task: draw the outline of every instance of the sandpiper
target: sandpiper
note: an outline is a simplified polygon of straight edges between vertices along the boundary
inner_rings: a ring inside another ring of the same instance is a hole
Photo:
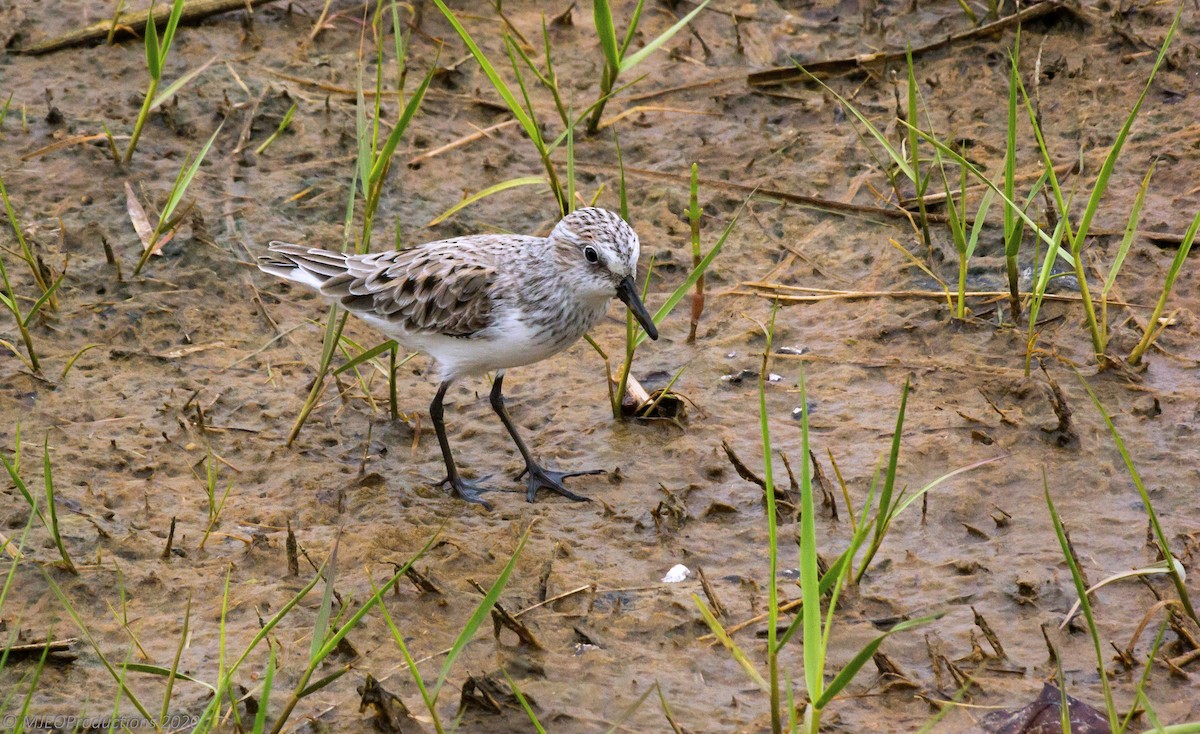
[[[539,489],[548,489],[577,502],[588,499],[566,489],[563,479],[600,471],[563,472],[546,469],[536,462],[505,408],[502,387],[505,369],[537,363],[568,348],[600,320],[614,295],[623,301],[650,337],[657,340],[658,330],[638,295],[634,280],[639,254],[639,240],[633,229],[617,214],[600,208],[583,208],[565,216],[547,237],[487,234],[441,240],[398,251],[353,255],[280,242],[270,242],[271,256],[258,258],[261,270],[314,289],[405,346],[429,354],[438,365],[440,382],[429,410],[448,475],[444,480],[461,499],[491,507],[479,494],[484,488],[461,477],[450,449],[443,418],[443,398],[456,379],[496,372],[490,395],[491,404],[526,463],[518,478],[528,474],[527,499],[533,502]]]

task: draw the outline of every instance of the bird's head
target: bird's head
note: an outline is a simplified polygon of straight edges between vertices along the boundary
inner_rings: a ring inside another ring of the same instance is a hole
[[[551,233],[550,239],[581,295],[599,299],[620,298],[653,340],[658,338],[658,330],[640,298],[634,279],[640,250],[639,238],[631,226],[618,215],[605,209],[590,207],[576,210],[563,218]]]

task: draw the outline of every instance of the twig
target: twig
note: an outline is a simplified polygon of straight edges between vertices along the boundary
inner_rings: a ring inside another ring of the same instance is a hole
[[[114,17],[98,21],[90,25],[24,48],[14,49],[15,54],[37,55],[108,38],[115,30],[139,35],[145,30],[150,10],[122,13]],[[180,17],[180,24],[192,23],[214,15],[239,10],[247,10],[273,0],[190,0],[185,5]],[[155,25],[165,24],[172,10],[172,3],[160,3],[153,8]]]
[[[1068,5],[1058,0],[1050,0],[1031,5],[1012,15],[967,31],[949,35],[939,40],[911,49],[913,57],[966,40],[971,40],[995,34],[1031,20],[1063,11],[1074,12]],[[833,73],[851,70],[870,65],[905,60],[907,52],[904,50],[869,53],[834,59],[816,61],[800,65],[810,72],[820,72]],[[807,79],[807,75],[795,65],[777,67],[749,74],[747,79],[749,86],[768,86]]]
[[[813,302],[842,299],[894,298],[931,298],[940,300],[945,298],[945,291],[905,290],[866,290],[862,291],[813,288],[780,284],[748,281],[738,284],[735,288],[717,294],[722,296],[735,295],[751,295],[791,302]],[[1010,295],[1008,291],[967,291],[964,296],[974,298],[1006,298]],[[1067,302],[1072,302],[1082,300],[1077,294],[1045,294],[1044,299]],[[1148,309],[1153,307],[1145,305],[1110,300],[1109,304],[1127,307]],[[740,288],[761,289],[753,292],[743,292]],[[1020,292],[1020,296],[1033,296],[1032,292]],[[779,291],[792,291],[802,293],[790,295]]]
[[[485,137],[490,137],[490,133],[499,131],[515,125],[519,122],[515,118],[496,124],[460,138],[434,149],[418,155],[410,159],[406,164],[410,167],[414,167],[425,161],[449,151],[469,144]]]
[[[702,187],[737,192],[745,195],[754,194],[761,199],[773,199],[810,206],[822,210],[839,213],[870,214],[888,218],[909,221],[911,213],[899,208],[887,208],[846,202],[728,181],[701,178],[697,180]],[[625,166],[624,174],[659,180],[689,182],[690,174],[676,174]],[[576,162],[576,170],[591,171],[618,172],[618,167],[605,164]],[[947,222],[946,216],[930,214],[927,219],[931,222]]]

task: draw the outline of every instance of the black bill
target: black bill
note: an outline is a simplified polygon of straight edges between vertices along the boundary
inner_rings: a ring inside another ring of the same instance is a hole
[[[631,276],[626,276],[617,287],[617,297],[628,306],[631,312],[650,338],[654,340],[658,339],[658,330],[651,317],[641,300],[638,294],[636,285]]]

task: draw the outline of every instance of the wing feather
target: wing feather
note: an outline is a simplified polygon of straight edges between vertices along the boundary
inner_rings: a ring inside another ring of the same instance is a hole
[[[350,255],[283,243],[271,242],[270,250],[274,257],[262,258],[260,263],[268,272],[312,285],[350,311],[386,320],[412,333],[434,333],[467,338],[491,325],[494,304],[492,290],[496,277],[495,267],[481,254],[452,240],[413,249],[363,255]]]

